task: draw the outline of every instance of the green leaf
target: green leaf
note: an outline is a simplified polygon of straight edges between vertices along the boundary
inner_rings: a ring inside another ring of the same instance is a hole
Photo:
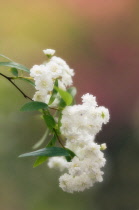
[[[18,157],[23,157],[38,156],[44,156],[48,157],[63,156],[71,156],[69,152],[69,150],[63,148],[57,147],[49,147],[45,148],[35,151],[23,154]]]
[[[25,78],[18,77],[17,79],[19,79],[27,82],[33,86],[35,87],[35,83],[29,79]]]
[[[43,156],[39,156],[36,160],[33,166],[34,167],[36,167],[40,165],[45,162],[48,158],[48,157]],[[47,145],[47,147],[51,147],[54,146],[57,140],[56,136],[54,135],[52,139],[51,139]]]
[[[34,168],[40,165],[45,162],[48,158],[49,157],[43,156],[39,156],[36,160],[33,166],[33,168]]]
[[[48,105],[42,102],[34,101],[30,102],[29,102],[23,105],[23,107],[19,110],[24,111],[35,111],[41,109],[47,109],[48,107]]]
[[[64,100],[61,98],[59,104],[59,108],[63,108],[62,109],[66,107],[67,106]]]
[[[53,89],[52,94],[49,101],[48,105],[51,105],[54,101],[56,97],[57,92],[58,91],[54,88]],[[57,78],[54,84],[54,87],[57,87],[58,87],[58,81]]]
[[[57,140],[56,136],[54,135],[47,145],[47,147],[53,147],[55,144]]]
[[[2,57],[8,60],[12,61],[12,60],[4,55],[0,54],[0,57]]]
[[[33,147],[33,149],[36,149],[42,145],[48,135],[49,132],[48,128],[42,137]]]
[[[68,105],[72,105],[71,104],[73,100],[73,99],[70,93],[67,92],[59,88],[55,87],[55,88],[59,93],[61,97],[64,101],[66,104],[66,105],[70,106]]]
[[[50,115],[44,114],[43,117],[48,128],[52,130],[54,127],[55,129],[56,123],[52,115]]]
[[[13,75],[17,77],[18,77],[18,70],[15,68],[11,68],[10,70]]]
[[[77,93],[77,89],[75,87],[71,87],[68,89],[66,90],[71,94],[73,98],[72,105],[76,104],[76,102],[75,97]]]
[[[30,72],[29,69],[22,65],[14,62],[0,62],[0,66],[4,66],[18,69],[22,70],[29,73]]]
[[[71,155],[72,159],[75,155],[76,156],[74,152],[67,148],[65,148],[68,152],[70,157]]]

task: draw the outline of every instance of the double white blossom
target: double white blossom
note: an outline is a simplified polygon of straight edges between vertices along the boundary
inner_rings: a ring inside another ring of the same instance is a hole
[[[81,135],[89,134],[92,135],[96,135],[101,129],[103,124],[106,124],[109,120],[109,114],[108,109],[107,109],[104,107],[98,107],[94,97],[91,95],[87,94],[83,96],[82,95],[83,103],[82,105],[67,106],[63,111],[63,116],[61,122],[62,122],[61,131],[64,136],[68,138],[72,138],[72,136],[76,136],[77,137]],[[74,124],[73,125],[73,126],[70,125]]]
[[[48,56],[49,57],[53,56],[55,54],[55,50],[51,49],[45,49],[47,50],[43,50],[44,54]]]

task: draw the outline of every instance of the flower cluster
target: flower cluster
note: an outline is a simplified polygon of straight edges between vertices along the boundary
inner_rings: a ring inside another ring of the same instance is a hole
[[[97,105],[96,98],[88,93],[82,96],[82,105],[75,105],[65,106],[62,111],[61,124],[60,131],[62,137],[66,139],[65,147],[72,151],[76,154],[70,162],[67,161],[65,157],[53,157],[49,158],[48,165],[51,168],[58,168],[61,172],[65,170],[67,171],[59,177],[59,185],[64,191],[72,193],[75,191],[82,191],[89,188],[93,186],[95,182],[100,182],[104,179],[102,177],[103,173],[101,169],[105,164],[106,160],[102,151],[102,150],[106,149],[106,144],[98,145],[95,141],[95,137],[98,132],[102,129],[102,125],[108,123],[109,119],[109,111],[105,107]],[[30,76],[34,78],[35,82],[35,87],[37,91],[34,96],[32,100],[43,102],[49,104],[49,102],[56,80],[58,81],[58,88],[66,91],[67,87],[72,85],[72,77],[74,74],[73,70],[69,68],[65,61],[58,57],[54,56],[55,50],[48,49],[43,51],[48,58],[48,61],[41,65],[37,65],[33,66],[30,72]],[[60,95],[57,95],[54,101],[51,105],[57,108],[60,100]]]
[[[62,115],[61,124],[62,122],[61,131],[62,135],[66,138],[66,143],[65,147],[73,151],[76,155],[71,162],[66,162],[66,159],[57,157],[50,158],[48,165],[51,168],[59,168],[62,172],[64,168],[67,169],[68,173],[66,173],[59,178],[59,185],[63,190],[71,193],[75,191],[82,191],[91,187],[92,187],[95,182],[100,182],[104,179],[102,177],[103,173],[101,169],[105,164],[106,160],[102,151],[100,151],[106,149],[106,144],[99,145],[94,142],[95,136],[101,129],[103,124],[106,124],[109,120],[109,110],[102,106],[98,107],[97,105],[95,97],[89,94],[85,94],[82,98],[83,105],[78,105],[68,106],[63,110]]]
[[[35,89],[37,90],[33,98],[34,101],[40,101],[48,104],[49,101],[53,90],[55,81],[58,80],[58,87],[61,89],[66,90],[68,86],[72,85],[73,81],[72,82],[72,77],[74,74],[74,73],[73,69],[70,69],[66,62],[62,59],[58,57],[54,56],[55,50],[47,49],[48,50],[43,50],[44,54],[46,54],[48,58],[48,61],[43,64],[39,65],[35,65],[31,68],[30,72],[30,76],[34,78],[35,82]],[[51,106],[57,107],[56,106],[58,105],[59,101],[59,96],[57,96]]]
[[[92,187],[95,182],[101,182],[103,173],[101,169],[105,164],[106,161],[103,153],[101,150],[107,149],[105,144],[99,145],[94,142],[95,136],[101,129],[103,124],[106,124],[109,120],[109,114],[108,110],[104,107],[98,107],[95,99],[96,98],[89,94],[87,94],[82,97],[83,104],[81,105],[68,106],[63,110],[62,114],[62,118],[61,123],[62,121],[61,131],[62,135],[66,137],[66,148],[67,148],[75,152],[76,156],[72,160],[71,162],[66,162],[62,156],[62,158],[56,157],[50,158],[48,165],[51,168],[57,168],[58,166],[61,171],[65,168],[69,171],[59,178],[60,186],[63,190],[71,193],[75,191],[82,191],[91,187]]]

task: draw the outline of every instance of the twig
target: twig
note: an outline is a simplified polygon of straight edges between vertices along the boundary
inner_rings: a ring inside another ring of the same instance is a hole
[[[0,74],[2,76],[12,83],[24,97],[30,99],[28,100],[34,101],[22,91],[12,80],[17,79],[17,77],[9,77],[1,73]],[[50,107],[49,108],[54,110],[59,111],[59,109]],[[18,77],[21,78],[23,77]]]
[[[63,148],[65,148],[58,135],[55,129],[53,129],[56,136],[60,144]]]
[[[26,77],[19,76],[15,77],[8,77],[13,80],[18,79],[24,79],[33,80],[33,78],[31,77]]]
[[[32,99],[23,92],[12,80],[13,78],[7,76],[1,73],[0,74],[0,75],[7,79],[8,81],[12,83],[12,85],[14,85],[19,92],[26,98],[27,98],[32,101]]]
[[[49,108],[56,111],[60,111],[60,109],[54,108],[53,108],[49,106]]]

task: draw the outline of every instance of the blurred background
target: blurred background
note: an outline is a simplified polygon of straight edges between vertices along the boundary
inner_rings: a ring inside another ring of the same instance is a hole
[[[65,59],[71,68],[75,69],[76,74],[74,78],[74,84],[78,90],[78,96],[77,100],[80,104],[80,97],[87,92],[91,93],[97,97],[98,104],[106,106],[110,110],[111,118],[110,123],[103,127],[103,131],[97,136],[96,141],[100,143],[106,142],[108,147],[104,154],[108,161],[105,168],[104,181],[101,183],[97,183],[92,189],[79,193],[69,194],[62,191],[58,186],[58,181],[59,173],[54,170],[48,170],[46,163],[34,169],[32,169],[34,158],[28,158],[22,159],[16,158],[21,154],[31,150],[32,146],[40,139],[45,130],[45,126],[37,114],[31,113],[20,113],[20,107],[28,101],[4,78],[0,77],[0,210],[59,210],[63,209],[70,210],[139,210],[139,2],[135,0],[119,0],[115,1],[109,0],[74,0],[41,0],[37,1],[17,0],[0,0],[0,54],[4,54],[13,60],[30,68],[35,64],[41,64],[45,58],[41,50],[48,48],[56,49],[57,55]],[[28,85],[21,81],[16,83],[32,98],[34,90]],[[0,71],[9,76],[8,69],[0,67]],[[7,61],[1,58],[0,61]]]

